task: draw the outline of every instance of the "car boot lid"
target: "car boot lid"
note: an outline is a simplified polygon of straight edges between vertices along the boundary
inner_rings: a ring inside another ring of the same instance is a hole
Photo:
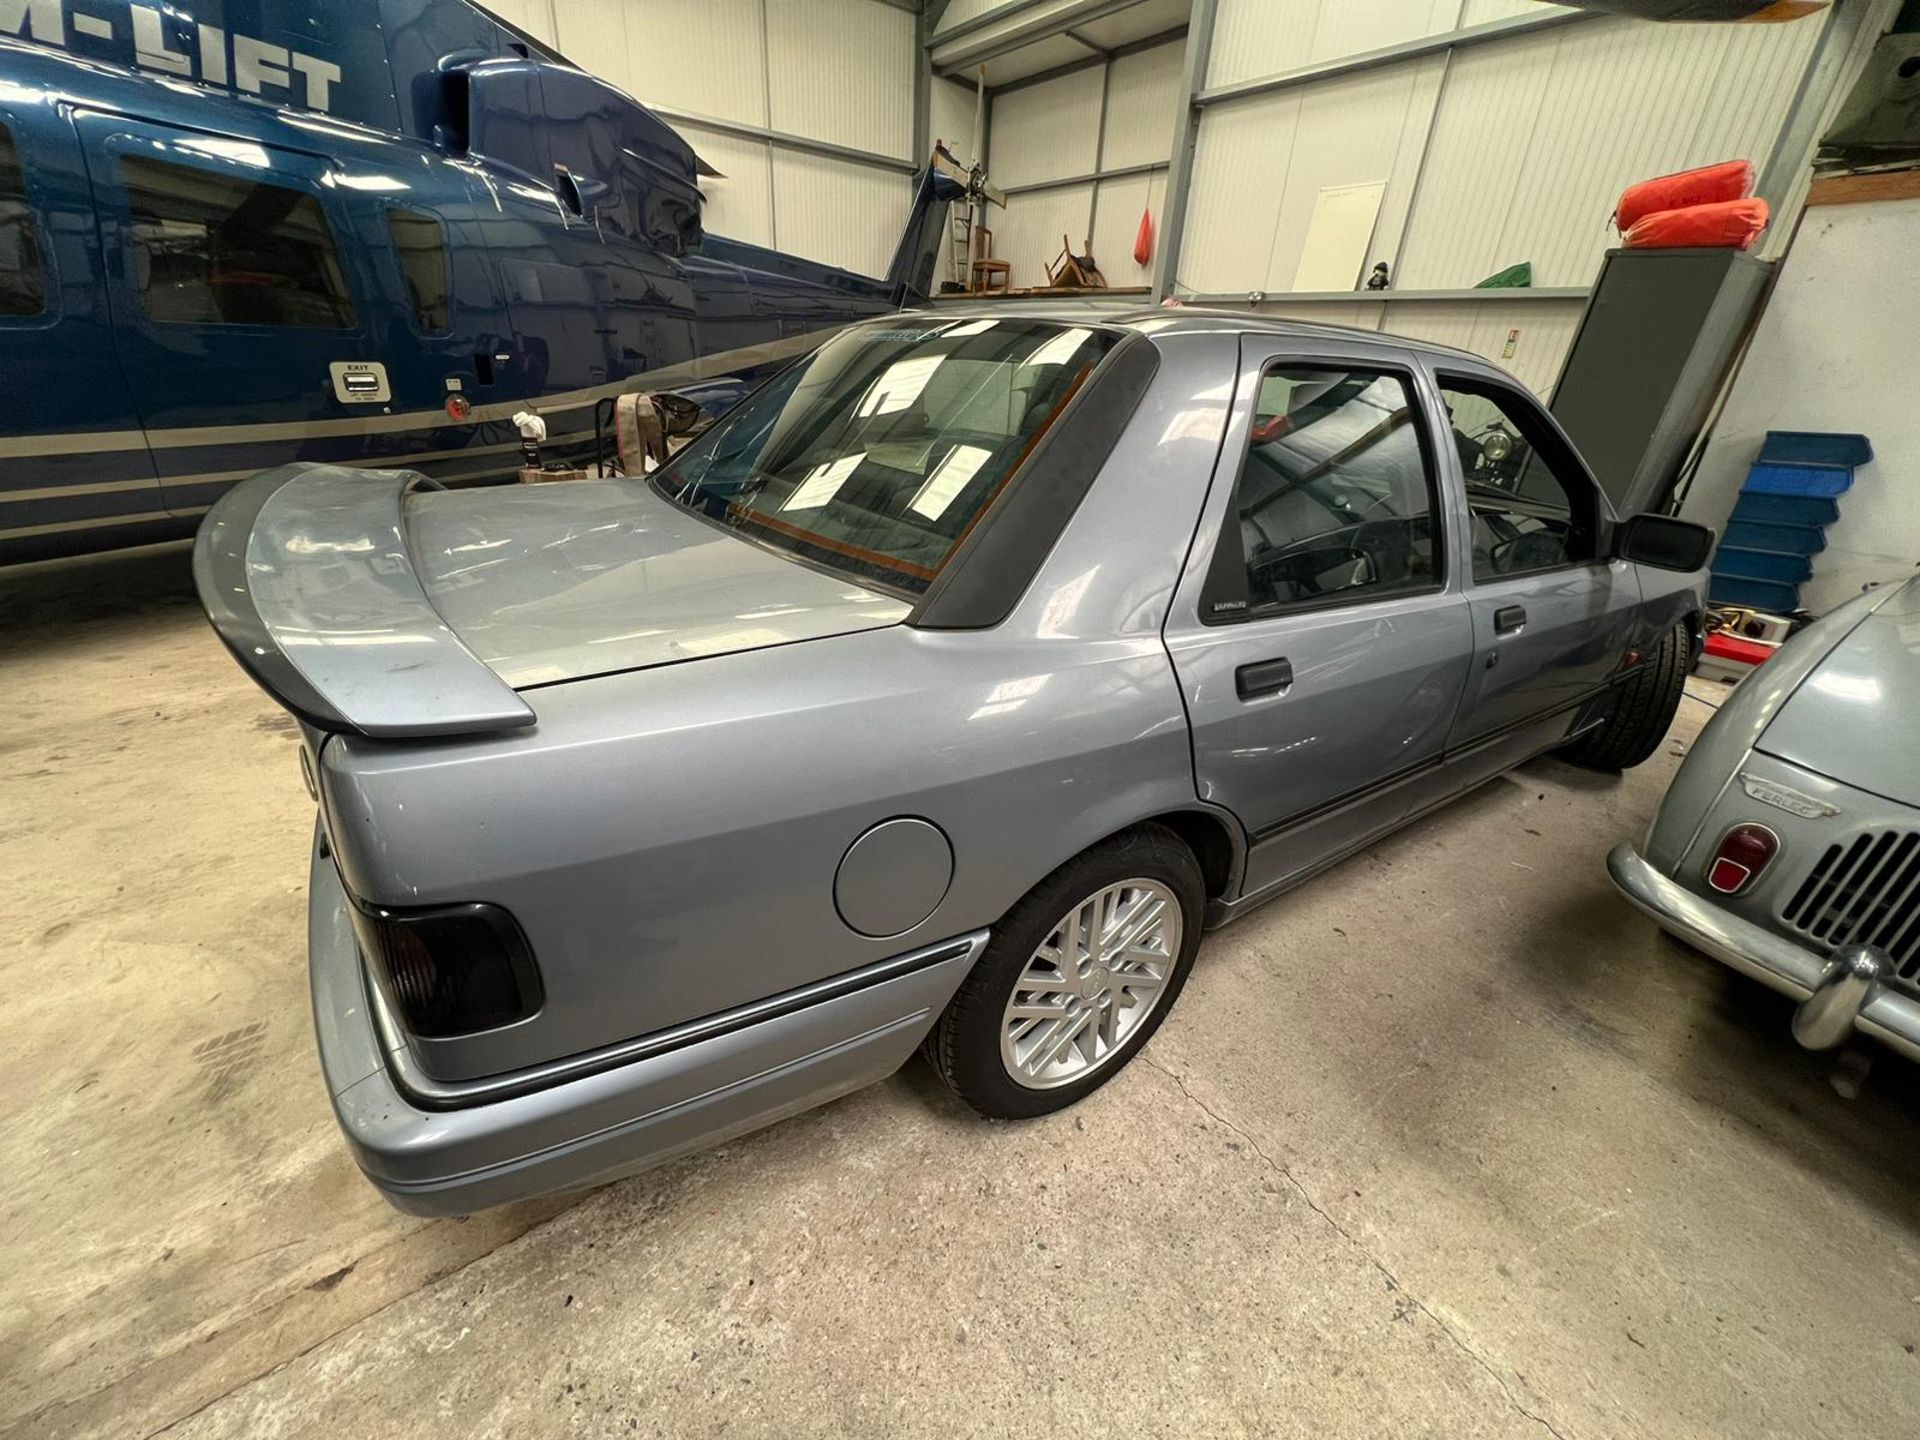
[[[448,492],[413,472],[296,463],[265,472],[236,486],[210,510],[195,542],[194,573],[202,604],[221,639],[246,671],[281,705],[316,730],[389,738],[474,734],[531,726],[536,712],[515,689],[899,623],[911,609],[905,602],[761,550],[668,501],[642,480],[609,480]]]
[[[1914,744],[1913,717],[1920,712],[1920,579],[1890,589],[1882,600],[1832,647],[1769,722],[1756,747],[1766,754],[1908,805],[1920,806],[1920,751]]]
[[[609,479],[452,492],[417,492],[408,499],[407,534],[421,582],[436,609],[466,644],[510,685],[522,688],[878,628],[901,622],[912,611],[908,602],[769,551],[663,496],[645,479]]]

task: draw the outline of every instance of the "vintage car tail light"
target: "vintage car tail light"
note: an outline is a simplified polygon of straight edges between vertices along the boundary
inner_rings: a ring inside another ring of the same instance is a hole
[[[1780,841],[1774,831],[1762,824],[1749,822],[1734,825],[1724,834],[1709,864],[1706,877],[1709,887],[1722,894],[1733,895],[1743,892],[1756,881],[1778,852]]]
[[[393,910],[376,906],[352,906],[352,922],[362,952],[375,970],[377,982],[407,1028],[421,1038],[439,1038],[499,1027],[537,1014],[543,1000],[543,986],[523,933],[510,914],[496,906],[475,903],[417,911]]]

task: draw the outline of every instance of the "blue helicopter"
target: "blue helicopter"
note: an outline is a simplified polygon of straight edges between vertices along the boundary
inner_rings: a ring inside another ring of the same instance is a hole
[[[289,459],[410,467],[449,484],[507,479],[523,462],[514,414],[533,408],[546,423],[548,459],[597,459],[600,403],[624,391],[658,394],[675,424],[726,408],[756,376],[813,346],[826,330],[926,298],[950,200],[989,192],[941,148],[919,176],[907,227],[885,278],[873,278],[703,232],[699,180],[712,173],[674,131],[623,92],[572,67],[549,47],[464,0],[0,0],[0,564],[178,538],[235,481]]]

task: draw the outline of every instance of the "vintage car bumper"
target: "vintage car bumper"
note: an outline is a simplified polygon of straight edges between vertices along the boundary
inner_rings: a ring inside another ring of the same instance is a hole
[[[1631,843],[1621,843],[1608,855],[1608,869],[1615,883],[1631,901],[1668,932],[1739,971],[1803,1003],[1795,1030],[1806,1038],[1822,1034],[1831,1042],[1830,1028],[1847,1019],[1853,1029],[1877,1038],[1914,1059],[1920,1059],[1920,999],[1847,964],[1843,954],[1829,957],[1727,910],[1669,878],[1644,859]]]
[[[574,1057],[545,1072],[506,1076],[467,1087],[436,1086],[418,1071],[366,982],[337,873],[317,839],[310,874],[310,980],[322,1068],[338,1121],[365,1176],[400,1210],[423,1215],[460,1215],[494,1205],[597,1184],[748,1132],[885,1077],[909,1057],[988,940],[984,931],[920,950],[833,982],[662,1034],[610,1057]]]

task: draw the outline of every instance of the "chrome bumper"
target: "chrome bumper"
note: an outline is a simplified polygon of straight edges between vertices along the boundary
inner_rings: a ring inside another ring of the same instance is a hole
[[[1735,969],[1803,1003],[1795,1021],[1795,1036],[1818,1049],[1839,1042],[1851,1028],[1873,1037],[1915,1059],[1920,1059],[1920,1001],[1884,982],[1884,959],[1863,947],[1849,947],[1832,956],[1819,953],[1727,911],[1662,874],[1639,855],[1631,842],[1614,847],[1607,861],[1611,877],[1626,897],[1667,931]]]

